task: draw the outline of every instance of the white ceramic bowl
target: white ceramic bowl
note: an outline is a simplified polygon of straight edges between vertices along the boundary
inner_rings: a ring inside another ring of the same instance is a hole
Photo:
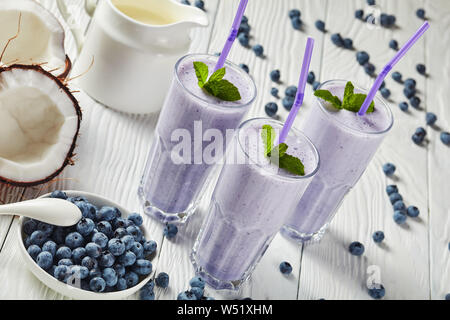
[[[28,218],[20,217],[19,222],[18,235],[19,247],[26,264],[31,271],[39,280],[52,289],[57,292],[68,297],[81,300],[113,300],[125,298],[135,293],[143,287],[152,277],[153,272],[146,277],[134,287],[122,291],[103,293],[97,293],[80,289],[66,284],[58,280],[50,275],[38,266],[28,253],[24,244],[24,240],[26,236],[22,231],[23,224]],[[94,205],[98,207],[107,206],[117,207],[121,212],[123,217],[127,217],[130,213],[129,211],[115,203],[107,199],[97,195],[89,193],[77,191],[65,191],[69,197],[82,196]],[[147,239],[148,234],[142,225],[141,230]],[[40,197],[47,197],[51,194],[47,194]]]

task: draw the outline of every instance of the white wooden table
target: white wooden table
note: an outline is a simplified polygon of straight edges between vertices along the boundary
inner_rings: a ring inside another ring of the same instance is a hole
[[[367,51],[379,71],[394,53],[387,44],[393,38],[403,44],[422,22],[414,15],[417,8],[424,8],[432,26],[423,38],[395,68],[405,76],[416,78],[422,110],[411,108],[406,114],[396,106],[403,100],[402,87],[389,77],[385,83],[392,93],[390,101],[395,118],[395,125],[359,183],[347,197],[320,245],[299,245],[277,236],[248,283],[237,293],[217,293],[207,288],[207,294],[219,298],[251,297],[255,299],[369,299],[366,287],[368,267],[377,268],[386,289],[385,299],[442,299],[450,290],[450,253],[448,247],[450,239],[450,148],[441,143],[438,130],[428,128],[428,144],[422,148],[412,143],[411,136],[416,128],[425,125],[425,111],[434,111],[438,116],[438,127],[450,132],[450,50],[450,0],[375,0],[382,11],[397,16],[397,29],[371,28],[354,17],[354,10],[367,7],[366,0],[250,0],[246,14],[252,29],[251,44],[261,43],[265,48],[266,59],[257,58],[253,52],[236,43],[229,58],[236,63],[246,63],[258,86],[259,96],[247,117],[264,116],[264,105],[271,100],[279,104],[281,119],[287,115],[280,102],[271,97],[269,72],[274,69],[281,69],[283,84],[278,86],[282,93],[287,85],[296,84],[307,35],[317,39],[311,68],[321,81],[340,78],[351,80],[367,88],[373,81],[355,61],[355,51],[339,49],[331,43],[330,34],[338,32],[353,39],[355,48]],[[115,200],[131,210],[142,212],[136,192],[158,115],[140,116],[119,113],[98,104],[83,93],[77,93],[84,113],[75,166],[66,169],[58,181],[47,186],[28,189],[1,187],[0,198],[4,203],[32,198],[53,189],[73,189],[97,193]],[[182,228],[174,241],[163,239],[162,225],[149,218],[145,218],[145,225],[158,243],[158,256],[153,260],[155,272],[166,271],[170,276],[170,287],[165,290],[156,289],[157,299],[175,299],[178,293],[188,288],[188,282],[194,272],[188,257],[207,208],[208,193],[204,203],[195,216]],[[41,283],[26,269],[18,252],[16,233],[18,218],[0,217],[0,299],[65,299]],[[194,31],[191,52],[220,52],[237,6],[238,0],[205,0],[210,23],[208,28]],[[407,226],[399,227],[392,219],[392,209],[385,193],[385,186],[391,183],[397,184],[407,204],[416,205],[421,211],[420,219],[408,219]],[[302,32],[293,30],[287,15],[291,8],[300,8],[305,26]],[[362,258],[349,255],[347,248],[349,243],[358,240],[365,244],[366,250]],[[382,164],[389,161],[397,165],[396,180],[386,178],[381,169]],[[90,21],[81,8],[82,0],[66,0],[72,3],[80,22],[84,26]],[[283,277],[278,270],[279,262],[288,260],[295,268],[291,276]],[[297,126],[311,108],[312,91],[309,85],[305,105],[298,115]],[[370,237],[375,230],[384,230],[386,237],[384,246],[377,246]],[[328,33],[323,34],[313,26],[316,19],[324,19]],[[415,70],[416,63],[425,63],[429,77],[420,76]],[[68,52],[73,56],[75,48],[72,36],[67,35]],[[53,0],[40,1],[57,15],[56,5]]]

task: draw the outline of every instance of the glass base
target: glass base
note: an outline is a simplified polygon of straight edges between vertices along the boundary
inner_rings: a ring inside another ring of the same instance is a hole
[[[325,233],[327,229],[329,224],[326,224],[318,231],[314,233],[309,234],[305,233],[302,233],[286,225],[281,228],[280,232],[284,237],[295,241],[301,243],[306,244],[310,244],[319,243]]]
[[[142,186],[138,190],[138,195],[142,204],[143,208],[145,214],[161,222],[161,223],[182,224],[186,223],[190,216],[194,214],[197,208],[198,203],[193,204],[188,208],[182,212],[169,213],[157,207],[152,205],[145,197]]]

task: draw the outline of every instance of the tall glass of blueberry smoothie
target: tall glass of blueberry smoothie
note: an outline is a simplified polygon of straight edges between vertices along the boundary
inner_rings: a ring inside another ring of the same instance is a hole
[[[163,222],[182,223],[195,211],[202,193],[216,164],[221,161],[221,155],[225,152],[227,145],[227,131],[233,131],[237,128],[256,97],[256,86],[251,77],[239,67],[229,62],[225,63],[225,75],[223,79],[229,81],[239,90],[240,99],[235,101],[227,101],[212,95],[199,86],[199,80],[194,67],[194,62],[201,62],[207,66],[211,75],[219,57],[205,54],[193,54],[181,58],[175,66],[174,78],[163,108],[157,125],[153,144],[149,153],[143,177],[139,189],[139,195],[145,212]],[[207,151],[212,142],[217,147],[206,160],[203,153]]]
[[[301,242],[320,240],[322,236],[345,196],[358,181],[393,124],[393,116],[387,104],[379,97],[374,98],[374,111],[361,116],[354,112],[343,109],[337,109],[330,103],[316,97],[314,109],[310,113],[303,123],[302,130],[315,144],[321,156],[321,168],[298,203],[296,209],[288,219],[281,231],[282,234]],[[337,97],[343,99],[346,81],[340,80],[334,80],[323,83],[318,90],[327,90]],[[355,93],[367,94],[367,91],[355,87]]]
[[[269,125],[276,131],[281,130],[283,124],[276,120],[265,118],[257,118],[246,121],[241,125],[229,147],[224,165],[214,191],[208,214],[201,229],[191,255],[191,259],[198,275],[202,276],[213,289],[238,289],[249,276],[263,255],[272,240],[296,205],[298,199],[308,186],[318,169],[319,163],[319,155],[315,147],[305,135],[295,129],[291,129],[285,141],[288,146],[287,153],[301,160],[304,167],[303,175],[294,174],[275,164],[264,153],[264,143],[261,134],[263,125]]]

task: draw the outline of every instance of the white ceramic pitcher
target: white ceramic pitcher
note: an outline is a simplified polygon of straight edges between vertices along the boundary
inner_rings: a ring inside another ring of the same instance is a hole
[[[96,100],[107,106],[120,111],[142,114],[156,112],[161,108],[171,80],[173,67],[178,59],[189,51],[191,40],[189,35],[191,28],[198,26],[208,26],[208,18],[202,10],[182,4],[174,0],[99,0],[96,9],[94,0],[85,0],[87,14],[93,14],[93,18],[85,38],[80,30],[73,26],[71,28],[79,47],[81,51],[71,74],[76,76],[90,70],[75,81],[88,94]],[[59,9],[67,22],[74,22],[64,0],[57,0]]]

